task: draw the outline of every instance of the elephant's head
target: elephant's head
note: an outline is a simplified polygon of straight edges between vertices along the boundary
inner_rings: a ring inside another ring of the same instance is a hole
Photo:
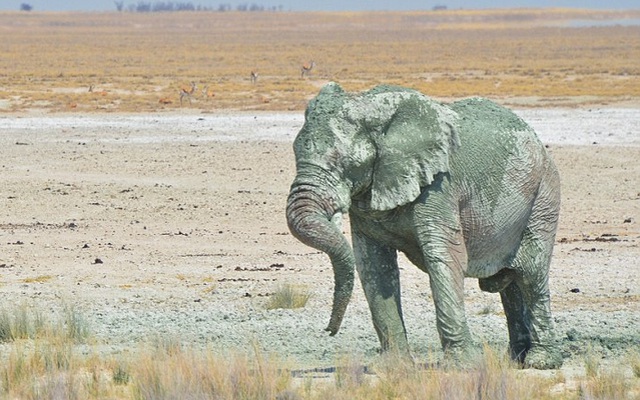
[[[415,91],[396,87],[380,86],[361,94],[352,95],[344,92],[336,83],[330,83],[310,102],[305,115],[305,123],[294,142],[297,174],[290,191],[286,213],[289,227],[293,235],[305,244],[324,252],[330,257],[334,272],[335,285],[332,314],[327,330],[333,335],[338,331],[353,289],[355,260],[352,249],[340,228],[341,215],[349,210],[353,199],[358,198],[358,206],[366,209],[384,211],[409,203],[416,199],[423,188],[432,182],[435,175],[449,170],[449,156],[458,143],[455,127],[457,114],[446,107]]]

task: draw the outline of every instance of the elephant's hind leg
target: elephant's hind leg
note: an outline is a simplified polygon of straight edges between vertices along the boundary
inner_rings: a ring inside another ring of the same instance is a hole
[[[531,316],[524,300],[519,286],[515,281],[518,277],[518,273],[512,269],[505,268],[501,270],[493,276],[479,279],[479,285],[481,290],[492,293],[500,292],[503,306],[507,321],[509,336],[510,340],[509,347],[511,359],[523,364],[525,357],[531,346],[531,328],[530,324]]]
[[[531,319],[528,308],[525,303],[520,288],[517,283],[513,282],[500,291],[501,299],[507,320],[508,329],[510,341],[509,345],[510,355],[513,360],[522,364],[531,346],[531,327],[530,323]]]
[[[558,218],[559,202],[559,192],[552,190],[544,181],[540,188],[539,195],[534,205],[530,219],[511,267],[518,273],[514,283],[501,292],[509,324],[510,342],[517,352],[520,348],[521,338],[530,337],[530,346],[524,359],[525,366],[541,369],[559,368],[563,361],[557,345],[550,307],[550,294],[548,282],[549,270]]]
[[[520,273],[517,279],[500,293],[509,327],[510,345],[512,353],[522,362],[523,354],[525,366],[541,369],[548,369],[559,368],[562,363],[562,358],[557,348],[555,333],[550,308],[550,293],[548,285],[548,264],[550,260],[550,252],[541,251],[535,240],[526,239],[521,246],[522,252],[529,254],[530,260],[514,265]]]

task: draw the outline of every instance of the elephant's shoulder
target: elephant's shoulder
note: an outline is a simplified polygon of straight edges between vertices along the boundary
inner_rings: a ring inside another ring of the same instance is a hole
[[[363,93],[365,97],[366,96],[376,96],[381,94],[392,93],[420,93],[412,89],[400,86],[385,84],[375,86],[375,87]]]

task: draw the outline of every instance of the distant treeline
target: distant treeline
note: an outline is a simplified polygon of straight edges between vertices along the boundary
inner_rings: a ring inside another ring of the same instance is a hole
[[[237,11],[249,11],[253,12],[264,11],[282,11],[283,5],[266,7],[258,4],[241,4],[233,8],[231,4],[221,4],[216,7],[210,7],[199,5],[195,5],[190,2],[148,2],[140,1],[134,4],[125,5],[123,1],[115,1],[116,8],[118,11],[141,12],[163,12],[186,11],[216,11],[223,12],[236,10]]]

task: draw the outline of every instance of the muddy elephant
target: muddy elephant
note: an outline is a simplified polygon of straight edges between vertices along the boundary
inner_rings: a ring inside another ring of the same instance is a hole
[[[352,292],[355,267],[362,284],[382,350],[399,352],[410,357],[401,306],[397,251],[403,252],[412,263],[428,274],[436,312],[437,328],[445,354],[460,357],[473,353],[473,346],[465,315],[463,299],[464,277],[478,278],[481,290],[500,293],[507,320],[511,356],[527,366],[542,369],[560,367],[562,360],[556,342],[551,314],[548,275],[560,205],[560,187],[558,173],[550,157],[532,129],[514,113],[486,99],[474,98],[447,104],[440,103],[418,92],[400,87],[380,86],[363,93],[346,93],[336,83],[325,86],[309,104],[305,114],[305,122],[294,142],[297,173],[290,190],[286,212],[289,229],[303,243],[326,253],[331,260],[335,282],[332,314],[327,330],[333,335],[337,334]],[[348,213],[351,226],[352,248],[338,223],[344,213]]]

